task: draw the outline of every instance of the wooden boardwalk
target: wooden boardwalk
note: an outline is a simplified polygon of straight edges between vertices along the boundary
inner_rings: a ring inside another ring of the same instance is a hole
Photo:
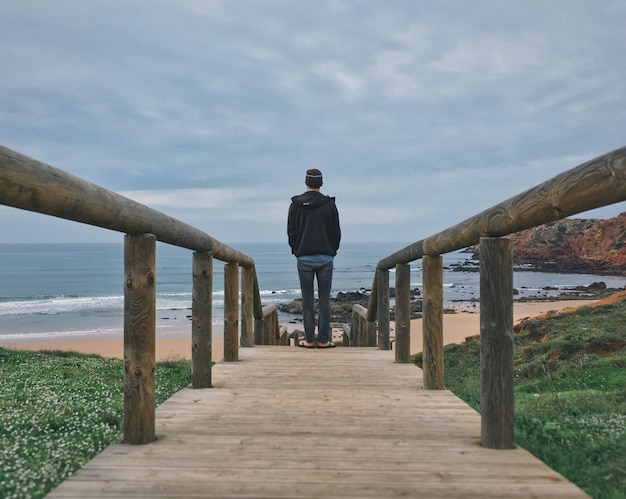
[[[420,369],[410,364],[395,364],[393,352],[364,348],[338,348],[326,351],[284,347],[254,347],[240,350],[240,362],[216,364],[213,374],[214,388],[200,390],[184,389],[157,409],[157,442],[136,446],[114,443],[49,494],[48,498],[140,497],[144,498],[247,497],[279,498],[384,497],[495,497],[561,498],[587,497],[583,492],[523,449],[503,451],[480,447],[480,416],[448,391],[423,391]]]

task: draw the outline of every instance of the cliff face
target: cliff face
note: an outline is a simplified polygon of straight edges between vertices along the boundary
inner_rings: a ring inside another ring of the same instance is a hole
[[[528,264],[537,270],[573,273],[589,273],[611,275],[626,275],[626,212],[614,218],[605,220],[589,219],[565,219],[547,224],[509,236],[513,240],[515,264]],[[477,247],[473,252],[478,257]]]

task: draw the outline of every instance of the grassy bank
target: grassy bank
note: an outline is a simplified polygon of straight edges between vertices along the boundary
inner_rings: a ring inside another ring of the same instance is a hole
[[[58,352],[19,352],[0,348],[0,498],[42,498],[47,492],[103,449],[121,433],[123,420],[123,362],[118,359],[105,359],[98,356]],[[156,399],[158,405],[191,381],[190,362],[182,360],[157,363]]]
[[[551,315],[540,320],[526,320],[515,327],[515,389],[516,441],[595,498],[626,498],[626,301],[601,306],[583,307],[574,312]],[[477,337],[469,339],[461,345],[450,345],[444,349],[445,386],[479,411],[480,397],[479,364],[480,360],[479,341]],[[420,366],[421,354],[414,359]]]

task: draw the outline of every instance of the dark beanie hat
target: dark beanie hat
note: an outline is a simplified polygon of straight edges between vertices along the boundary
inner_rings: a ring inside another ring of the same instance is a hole
[[[305,184],[312,188],[320,188],[323,183],[322,174],[320,170],[316,169],[310,169],[306,171]]]

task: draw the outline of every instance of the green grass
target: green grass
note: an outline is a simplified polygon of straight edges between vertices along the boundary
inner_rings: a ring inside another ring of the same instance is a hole
[[[36,498],[41,497],[103,449],[120,435],[123,422],[123,362],[118,359],[105,359],[99,356],[60,352],[28,352],[0,349],[0,498]],[[158,405],[191,382],[190,361],[180,360],[157,363],[156,398]]]
[[[600,498],[626,498],[626,302],[616,304],[594,307],[584,307],[574,312],[555,315],[544,320],[528,320],[516,326],[514,340],[516,441],[593,497]],[[449,345],[444,352],[445,386],[480,412],[480,367],[479,338],[473,338],[460,345]],[[421,353],[415,357],[416,364],[421,365]]]

